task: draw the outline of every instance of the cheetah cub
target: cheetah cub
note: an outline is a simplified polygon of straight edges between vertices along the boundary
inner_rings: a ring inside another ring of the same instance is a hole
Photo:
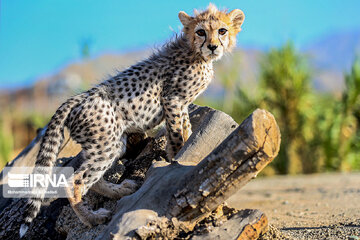
[[[213,77],[213,61],[219,59],[235,46],[236,36],[240,31],[244,18],[243,11],[236,9],[230,12],[218,10],[214,5],[210,4],[206,10],[201,12],[195,11],[193,17],[182,11],[178,15],[183,27],[183,33],[177,37],[147,59],[140,62],[89,90],[69,99],[59,107],[49,123],[40,147],[36,162],[36,166],[50,167],[54,165],[61,145],[63,141],[63,130],[65,126],[69,129],[71,138],[82,146],[82,154],[84,161],[80,167],[74,174],[74,197],[69,197],[69,201],[73,209],[82,222],[89,226],[105,223],[110,217],[111,213],[107,209],[91,210],[82,199],[89,189],[96,191],[110,198],[120,198],[135,191],[137,186],[132,180],[125,180],[119,185],[110,183],[103,179],[103,174],[111,165],[114,160],[122,157],[125,152],[127,133],[143,132],[152,128],[165,120],[167,132],[167,153],[169,159],[173,158],[191,134],[191,128],[188,112],[188,105],[194,101],[207,87]],[[39,211],[43,197],[29,199],[27,215],[20,231],[22,236],[26,231],[27,227],[36,216]]]

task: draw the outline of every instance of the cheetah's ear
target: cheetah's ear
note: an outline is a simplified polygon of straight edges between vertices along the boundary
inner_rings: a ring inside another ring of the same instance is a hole
[[[232,23],[234,29],[237,33],[241,31],[241,25],[242,25],[245,18],[245,16],[243,12],[239,9],[235,9],[231,11],[231,12],[227,14],[229,17]]]
[[[179,18],[184,27],[186,27],[193,19],[194,18],[188,15],[188,14],[183,11],[180,11],[178,15]]]

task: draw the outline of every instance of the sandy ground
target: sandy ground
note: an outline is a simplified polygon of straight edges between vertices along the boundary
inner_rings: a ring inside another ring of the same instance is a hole
[[[261,210],[268,216],[270,224],[282,232],[291,239],[360,239],[360,173],[353,173],[349,174],[322,174],[295,176],[282,176],[258,178],[253,180],[227,201],[230,206],[238,209],[247,208],[256,208]]]

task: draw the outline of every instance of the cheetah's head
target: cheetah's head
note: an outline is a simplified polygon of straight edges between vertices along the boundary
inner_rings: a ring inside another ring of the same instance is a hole
[[[179,18],[184,27],[183,30],[186,37],[189,41],[196,52],[200,54],[206,61],[220,59],[225,52],[230,52],[236,43],[236,36],[241,30],[241,26],[245,18],[244,14],[241,10],[237,9],[230,12],[218,10],[212,3],[206,10],[202,12],[194,11],[194,17],[190,16],[183,11],[179,12]]]

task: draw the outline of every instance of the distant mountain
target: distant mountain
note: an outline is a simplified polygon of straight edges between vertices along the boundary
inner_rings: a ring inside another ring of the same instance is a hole
[[[311,57],[318,68],[327,69],[332,69],[340,71],[347,71],[349,70],[356,55],[356,53],[360,55],[360,30],[356,32],[345,32],[333,34],[324,37],[314,43],[310,45],[305,48],[305,52],[309,52]]]
[[[331,34],[323,37],[317,41],[305,47],[303,51],[309,56],[311,64],[315,71],[315,77],[314,81],[315,87],[321,90],[336,92],[342,89],[344,84],[343,77],[345,72],[349,72],[356,55],[360,56],[360,30],[358,31],[350,31]]]

